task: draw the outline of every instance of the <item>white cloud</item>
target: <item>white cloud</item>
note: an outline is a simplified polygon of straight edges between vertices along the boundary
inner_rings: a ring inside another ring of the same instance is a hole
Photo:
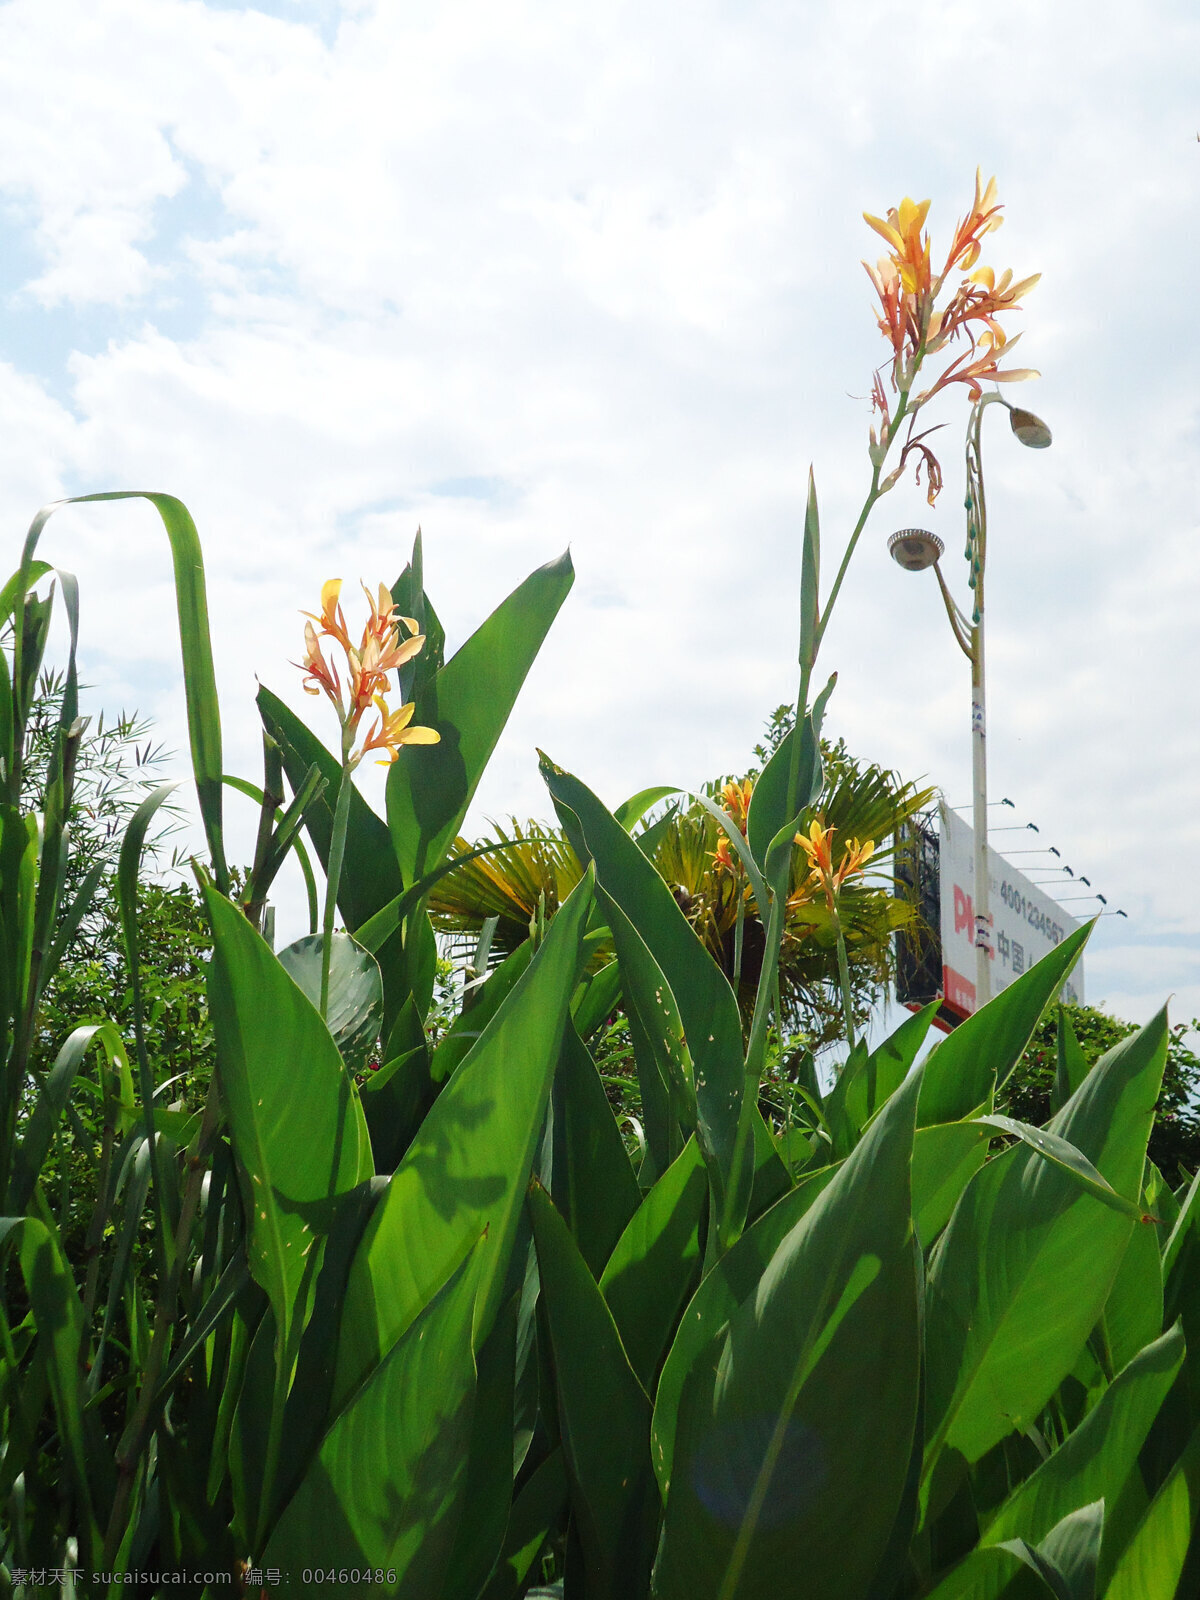
[[[74,315],[68,371],[0,372],[0,418],[13,413],[2,502],[14,527],[60,485],[169,487],[189,502],[205,539],[231,767],[255,770],[254,673],[298,703],[296,613],[328,573],[392,578],[422,521],[431,590],[458,640],[529,570],[570,542],[580,576],[488,777],[480,812],[544,811],[531,746],[541,744],[612,800],[661,777],[690,784],[743,762],[769,709],[793,692],[800,525],[808,460],[815,461],[831,572],[865,484],[865,394],[881,349],[858,257],[876,253],[859,211],[930,193],[936,242],[965,207],[976,163],[997,172],[1010,217],[990,256],[1045,278],[1028,302],[1023,356],[1047,374],[1022,397],[1053,424],[1054,450],[1028,455],[997,426],[986,442],[993,535],[989,587],[992,778],[1146,934],[1195,929],[1197,747],[1195,705],[1197,411],[1180,285],[1197,245],[1194,69],[1200,22],[1177,0],[1140,7],[1016,4],[992,16],[950,0],[910,5],[554,8],[544,3],[448,4],[418,17],[395,6],[343,5],[336,28],[184,0],[13,0],[0,11],[0,189],[40,258],[10,316]],[[883,534],[913,520],[943,533],[957,580],[962,404],[943,407],[947,489],[935,512],[910,488],[895,490],[868,527],[821,663],[841,673],[830,720],[861,752],[968,794],[966,678],[933,592],[887,562]],[[164,544],[145,509],[78,512],[48,537],[83,579],[85,670],[107,697],[141,700],[182,748]],[[1113,918],[1100,925],[1123,1005],[1148,1015],[1165,983]],[[1186,949],[1171,970],[1185,1009],[1200,1010],[1200,972]],[[73,415],[38,389],[67,380]]]

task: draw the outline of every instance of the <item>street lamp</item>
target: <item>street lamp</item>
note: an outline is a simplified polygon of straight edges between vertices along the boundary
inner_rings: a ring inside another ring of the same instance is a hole
[[[889,537],[888,550],[899,565],[913,572],[933,567],[955,639],[972,665],[972,718],[974,889],[976,972],[976,1010],[991,998],[992,937],[989,909],[984,632],[984,578],[986,562],[987,524],[981,449],[981,415],[990,403],[999,402],[1009,411],[1012,431],[1022,444],[1037,449],[1049,447],[1052,437],[1047,425],[1031,412],[1013,406],[997,392],[981,396],[971,407],[966,436],[966,491],[967,537],[965,552],[974,599],[970,617],[955,603],[940,567],[943,542],[925,529],[901,529]]]

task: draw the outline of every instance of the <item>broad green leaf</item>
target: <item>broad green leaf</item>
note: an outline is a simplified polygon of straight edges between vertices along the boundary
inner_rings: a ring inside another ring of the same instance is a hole
[[[567,1023],[553,1090],[554,1130],[553,1196],[595,1278],[599,1277],[624,1229],[639,1208],[641,1197],[636,1176],[594,1062],[571,1022]]]
[[[1072,1026],[1061,1004],[1058,1008],[1056,1034],[1056,1071],[1052,1102],[1054,1111],[1059,1110],[1082,1083],[1089,1070],[1089,1065],[1079,1045]]]
[[[331,1225],[337,1199],[374,1174],[367,1129],[359,1097],[320,1015],[237,907],[207,887],[203,892],[215,943],[207,982],[222,1091],[229,1114],[233,1143],[244,1178],[248,1228],[247,1255],[252,1274],[271,1297],[284,1350],[290,1347],[294,1304],[318,1263],[309,1256]]]
[[[551,921],[545,941],[429,1111],[403,1157],[369,1223],[351,1269],[337,1359],[336,1397],[342,1401],[393,1345],[438,1286],[482,1234],[476,1340],[482,1343],[498,1308],[561,1044],[569,998],[575,984],[582,935],[593,896],[589,873]]]
[[[926,1330],[928,1371],[926,1481],[944,1447],[972,1463],[1012,1431],[1032,1421],[1072,1367],[1109,1294],[1135,1224],[1081,1188],[1077,1178],[1023,1145],[1015,1145],[988,1163],[968,1185],[930,1261]],[[1078,1148],[1119,1195],[1139,1195],[1146,1147],[1165,1059],[1166,1023],[1163,1013],[1108,1053],[1093,1069],[1048,1130]]]
[[[646,1137],[656,1172],[662,1172],[677,1157],[698,1120],[693,1064],[684,1033],[681,1008],[668,981],[640,933],[615,900],[598,887],[598,901],[610,925],[617,952],[626,1019],[634,1051]],[[714,1174],[719,1192],[720,1171]]]
[[[1090,923],[1071,934],[1026,973],[938,1043],[927,1059],[921,1101],[918,1112],[918,1127],[963,1119],[982,1106],[990,1106],[992,1094],[1006,1081],[1025,1048],[1048,1002],[1058,992],[1079,956],[1090,931]]]
[[[502,1308],[477,1357],[476,1394],[462,1507],[440,1600],[476,1600],[502,1551],[512,1498],[514,1468],[511,1444],[514,1427],[514,1379],[520,1294],[514,1293]]]
[[[1041,1558],[1039,1566],[1047,1580],[1063,1600],[1095,1600],[1097,1569],[1104,1523],[1104,1501],[1097,1501],[1073,1511],[1059,1522],[1036,1547],[1036,1555]]]
[[[600,1289],[613,1316],[632,1369],[648,1394],[653,1393],[657,1372],[681,1312],[694,1287],[700,1271],[699,1228],[708,1191],[702,1159],[694,1138],[667,1171],[659,1178],[637,1208],[611,1254],[600,1281]]]
[[[805,1600],[856,1600],[867,1595],[892,1533],[910,1463],[920,1383],[920,1325],[908,1177],[920,1074],[914,1074],[889,1102],[858,1147],[775,1251],[753,1294],[733,1314],[726,1334],[707,1347],[686,1381],[680,1409],[658,1582],[662,1600],[775,1600],[783,1574],[803,1575]],[[863,1470],[869,1470],[870,1493],[863,1494]]]
[[[927,1600],[1064,1600],[1045,1580],[1035,1564],[1032,1550],[1023,1540],[1015,1540],[1002,1545],[977,1548],[928,1592]]]
[[[1143,1350],[1124,1368],[1072,1434],[1004,1502],[984,1532],[984,1543],[995,1544],[1019,1536],[1036,1544],[1067,1514],[1100,1499],[1113,1506],[1130,1473],[1136,1469],[1138,1454],[1181,1365],[1184,1353],[1184,1339],[1177,1326]]]
[[[405,747],[391,768],[387,784],[387,814],[393,844],[405,883],[412,883],[437,867],[452,845],[480,779],[538,651],[573,582],[574,571],[568,553],[536,570],[496,609],[437,674],[431,687],[417,694],[415,722],[436,728],[442,737],[437,745]]]
[[[543,756],[540,768],[576,853],[595,862],[597,882],[628,919],[661,970],[675,1000],[694,1071],[698,1136],[720,1205],[732,1174],[744,1077],[740,1014],[732,989],[682,913],[662,877],[588,788]]]
[[[776,1250],[830,1182],[839,1168],[827,1167],[801,1178],[797,1186],[756,1219],[731,1249],[720,1256],[700,1284],[684,1312],[657,1384],[652,1431],[652,1456],[663,1499],[667,1499],[672,1473],[679,1400],[694,1362],[754,1290]]]
[[[585,977],[572,1003],[573,1018],[580,1037],[586,1042],[594,1032],[612,1016],[620,1002],[622,994],[619,963],[614,959],[593,975]]]
[[[905,1020],[894,1033],[872,1052],[864,1044],[851,1055],[824,1103],[824,1111],[831,1128],[843,1130],[841,1140],[835,1135],[834,1157],[839,1158],[848,1154],[869,1120],[890,1097],[904,1080],[928,1031],[938,1007],[936,1001]]]
[[[1164,1300],[1160,1252],[1156,1226],[1140,1226],[1135,1229],[1104,1309],[1103,1332],[1112,1370],[1119,1371],[1146,1346],[1159,1338],[1163,1329]]]
[[[914,1225],[923,1249],[928,1249],[949,1220],[965,1187],[987,1158],[991,1130],[978,1119],[937,1124],[917,1129],[913,1151],[912,1184]]]
[[[679,792],[677,787],[667,786],[654,786],[643,789],[618,806],[613,813],[614,817],[627,832],[631,832],[633,828],[652,807],[662,800]]]
[[[630,1367],[611,1313],[566,1227],[544,1190],[535,1184],[528,1196],[541,1280],[542,1304],[552,1352],[556,1405],[575,1525],[580,1539],[589,1600],[622,1600],[645,1592],[655,1548],[659,1508],[649,1456],[650,1403]]]
[[[1084,1191],[1119,1213],[1138,1223],[1148,1219],[1139,1200],[1132,1200],[1114,1190],[1086,1157],[1067,1141],[1047,1129],[1039,1128],[1003,1115],[981,1115],[976,1120],[1020,1140],[1073,1178]]]
[[[1179,1587],[1186,1563],[1193,1568],[1197,1566],[1195,1546],[1196,1529],[1200,1526],[1200,1434],[1198,1430],[1153,1500],[1137,1530],[1123,1552],[1104,1592],[1104,1600],[1181,1600],[1195,1591],[1190,1588],[1183,1592]]]
[[[567,1488],[562,1451],[560,1446],[548,1456],[529,1477],[513,1501],[503,1548],[495,1570],[481,1596],[481,1600],[514,1600],[525,1591],[523,1586],[542,1546],[566,1509]]]
[[[332,935],[326,1024],[348,1069],[361,1072],[375,1052],[383,1020],[383,988],[378,963],[350,935],[336,932]],[[321,934],[303,936],[277,954],[281,965],[314,1006],[319,1006],[324,942]]]
[[[219,888],[227,887],[222,825],[222,762],[219,706],[211,644],[202,549],[193,520],[183,503],[172,496],[154,492],[122,491],[74,496],[44,507],[31,524],[23,550],[22,573],[31,570],[33,554],[48,518],[64,505],[142,498],[154,505],[165,527],[172,555],[192,765],[203,824]]]
[[[444,1286],[417,1315],[326,1433],[316,1458],[275,1526],[263,1558],[263,1566],[393,1569],[397,1578],[373,1586],[372,1591],[413,1600],[439,1600],[467,1481],[470,1438],[475,1404],[476,1372],[472,1351],[472,1323],[478,1279],[479,1251],[470,1251]]]
[[[351,796],[345,852],[338,890],[338,906],[347,927],[353,933],[405,889],[385,825],[355,788]],[[256,701],[264,727],[281,748],[285,772],[294,791],[301,787],[314,764],[327,781],[325,789],[309,804],[304,824],[323,868],[327,867],[332,837],[334,811],[342,774],[341,762],[288,706],[268,689],[260,686]]]

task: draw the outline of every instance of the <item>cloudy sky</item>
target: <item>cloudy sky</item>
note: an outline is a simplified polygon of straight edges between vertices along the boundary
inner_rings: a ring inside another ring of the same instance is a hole
[[[1021,359],[1045,375],[1012,394],[1052,424],[1054,448],[1027,453],[992,414],[987,435],[991,788],[1128,916],[1100,922],[1086,971],[1089,997],[1140,1021],[1171,992],[1177,1020],[1200,1012],[1200,680],[1196,324],[1183,302],[1199,251],[1200,16],[1185,0],[1013,2],[990,10],[958,0],[582,6],[500,0],[417,8],[383,0],[11,0],[0,6],[0,498],[14,566],[25,523],[55,496],[118,487],[168,489],[188,502],[204,539],[230,771],[258,776],[255,677],[320,718],[288,662],[324,577],[391,581],[423,526],[429,590],[458,643],[529,570],[571,545],[578,580],[497,753],[476,815],[545,814],[535,743],[613,802],[654,781],[690,785],[745,764],[770,709],[793,695],[803,486],[814,465],[830,572],[864,494],[870,376],[884,355],[860,258],[879,253],[860,213],[930,196],[935,255],[970,202],[976,165],[997,176],[1008,219],[983,259],[1044,278],[1026,303]],[[946,490],[932,512],[919,489],[898,486],[872,517],[826,643],[823,665],[841,674],[828,722],[857,751],[969,801],[969,685],[930,579],[904,575],[886,556],[886,534],[915,521],[938,531],[960,580],[963,395],[940,402]],[[148,509],[105,506],[62,515],[43,548],[82,583],[82,666],[94,709],[137,705],[186,750],[167,546]]]

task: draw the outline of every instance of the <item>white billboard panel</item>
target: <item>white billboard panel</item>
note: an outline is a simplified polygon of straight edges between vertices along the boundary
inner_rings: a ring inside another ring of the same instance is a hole
[[[998,994],[1079,926],[1053,899],[989,847],[989,909],[992,925],[992,995]],[[940,930],[942,947],[944,999],[949,1007],[967,1016],[976,1010],[974,927],[974,857],[973,828],[943,805],[939,809]],[[1063,998],[1070,1003],[1083,1002],[1083,970],[1080,962],[1064,985]]]

